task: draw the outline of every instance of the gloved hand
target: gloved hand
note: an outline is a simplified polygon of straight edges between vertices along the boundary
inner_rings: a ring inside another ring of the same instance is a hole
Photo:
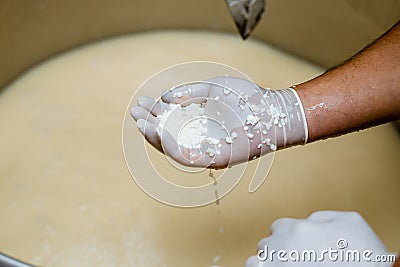
[[[246,267],[270,267],[329,266],[391,266],[394,262],[378,262],[376,256],[381,255],[389,255],[384,246],[364,219],[357,212],[319,211],[311,214],[306,220],[285,218],[279,219],[272,224],[270,236],[261,240],[257,246],[258,256],[253,256],[247,260]],[[281,254],[281,259],[277,258],[280,250],[284,251],[288,254]],[[272,250],[277,251],[271,256]],[[354,261],[358,256],[360,261]]]
[[[226,76],[210,79],[206,81],[178,86],[163,93],[160,100],[144,97],[138,98],[138,105],[132,109],[132,116],[136,121],[139,129],[153,146],[171,157],[183,165],[197,167],[220,168],[251,160],[272,151],[294,145],[306,143],[308,132],[303,108],[297,93],[291,88],[274,91],[262,88],[247,80]]]

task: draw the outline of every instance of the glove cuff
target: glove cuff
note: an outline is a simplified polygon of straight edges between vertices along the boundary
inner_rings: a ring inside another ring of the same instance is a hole
[[[299,97],[296,91],[292,88],[288,88],[272,91],[271,90],[271,95],[275,103],[276,108],[278,109],[279,117],[274,122],[276,137],[278,148],[284,148],[300,144],[305,145],[308,140],[308,128],[305,114],[303,106]]]

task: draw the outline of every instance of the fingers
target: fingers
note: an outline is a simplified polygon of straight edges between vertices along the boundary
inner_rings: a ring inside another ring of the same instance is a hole
[[[288,231],[296,225],[299,221],[298,219],[288,218],[281,218],[273,222],[273,223],[270,228],[271,233],[273,234],[279,232],[284,232]]]
[[[165,111],[163,110],[167,110],[169,106],[170,105],[161,101],[158,101],[152,98],[148,97],[139,97],[138,100],[138,106],[139,106],[145,109],[155,116],[160,115]]]
[[[137,121],[140,119],[146,120],[153,124],[153,125],[157,125],[158,121],[149,111],[139,106],[135,106],[137,107],[133,107],[131,111],[131,114],[135,121]]]
[[[137,122],[137,126],[140,131],[145,137],[148,142],[159,151],[163,152],[162,146],[161,144],[161,140],[157,132],[156,127],[152,123],[147,120],[143,119],[138,119]]]
[[[209,96],[210,86],[212,86],[212,83],[206,82],[192,82],[192,83],[179,86],[173,88],[164,92],[161,98],[164,102],[168,103],[172,103],[181,104],[182,106],[186,106],[195,103],[199,104],[205,102]]]
[[[270,237],[266,237],[260,240],[257,245],[257,250],[261,250],[262,249],[267,245],[270,243],[271,243],[272,236],[268,236]]]
[[[327,211],[318,211],[311,214],[307,219],[308,220],[316,222],[328,222],[333,220],[341,216],[343,212],[333,211],[325,210]]]
[[[259,261],[257,256],[253,256],[251,257],[246,261],[245,266],[246,267],[260,267],[264,265],[263,263]]]
[[[166,104],[160,102],[148,97],[139,97],[138,102],[139,106],[133,107],[131,111],[131,115],[137,123],[137,126],[140,131],[145,137],[146,140],[155,148],[161,152],[163,152],[160,138],[158,134],[156,128],[157,123],[158,125],[158,120],[154,116],[162,113],[164,109]]]

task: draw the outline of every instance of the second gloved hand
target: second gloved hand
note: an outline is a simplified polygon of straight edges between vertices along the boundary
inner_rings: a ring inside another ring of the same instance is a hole
[[[319,211],[312,214],[306,219],[281,218],[274,222],[271,227],[271,235],[261,240],[257,247],[258,251],[256,256],[253,256],[247,260],[245,267],[305,267],[309,266],[322,267],[330,266],[347,267],[369,266],[374,267],[387,267],[391,266],[393,262],[388,259],[389,254],[384,246],[365,220],[357,212],[323,211]]]

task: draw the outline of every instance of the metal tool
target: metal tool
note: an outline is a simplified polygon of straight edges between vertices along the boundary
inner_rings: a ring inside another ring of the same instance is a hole
[[[0,266],[3,267],[34,267],[33,265],[26,263],[22,261],[0,252]]]
[[[246,39],[251,33],[264,14],[266,6],[265,4],[265,0],[225,0],[227,4],[231,14],[240,33],[243,39]]]

